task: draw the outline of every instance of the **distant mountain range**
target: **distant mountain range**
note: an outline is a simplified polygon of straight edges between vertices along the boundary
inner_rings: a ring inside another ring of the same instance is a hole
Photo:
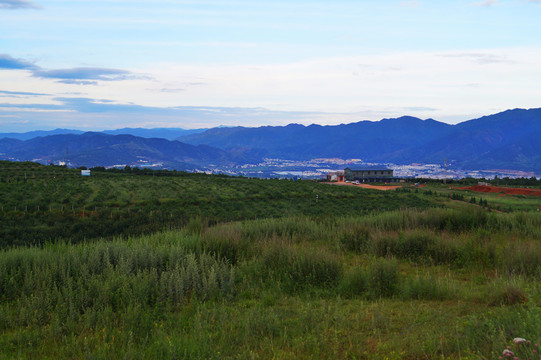
[[[511,169],[541,173],[541,109],[516,109],[452,125],[431,119],[425,120],[407,116],[375,122],[368,121],[332,126],[290,124],[286,126],[266,126],[254,128],[236,127],[192,130],[174,129],[121,129],[98,133],[83,133],[77,130],[58,129],[51,132],[33,132],[22,134],[0,134],[0,158],[23,160],[64,160],[67,149],[70,162],[77,166],[110,166],[115,164],[160,162],[169,168],[188,169],[218,165],[222,166],[254,163],[265,157],[295,160],[308,160],[316,158],[353,158],[371,162],[403,164],[420,163],[443,163],[445,158],[454,168],[471,169]]]
[[[200,129],[165,128],[155,128],[151,129],[139,128],[121,128],[123,129],[109,130],[105,130],[98,132],[100,133],[112,135],[131,135],[146,138],[161,138],[169,140],[173,140],[181,136],[193,134],[209,130],[204,128]],[[85,131],[69,129],[56,129],[46,131],[42,130],[20,133],[0,133],[0,139],[5,138],[9,138],[21,140],[27,140],[35,138],[53,135],[76,134],[83,134]]]
[[[210,129],[205,132],[178,137],[179,141],[195,145],[203,144],[224,149],[243,149],[265,157],[304,160],[323,157],[358,158],[368,162],[374,162],[404,164],[417,163],[443,163],[445,159],[455,167],[467,169],[514,169],[541,173],[541,109],[516,109],[452,125],[430,119],[426,120],[406,116],[392,119],[384,119],[378,122],[365,121],[334,126],[325,126],[315,125],[305,126],[294,124],[281,127],[265,127],[251,128],[241,127]]]
[[[205,145],[192,145],[179,142],[156,138],[146,138],[129,135],[111,135],[100,133],[89,132],[81,134],[68,134],[39,137],[28,140],[21,140],[6,138],[0,140],[0,159],[37,161],[43,163],[63,161],[68,160],[74,166],[109,166],[127,164],[144,166],[158,163],[164,167],[185,170],[201,169],[212,165],[231,166],[237,164],[251,162],[255,160],[240,154],[233,154],[227,151]]]

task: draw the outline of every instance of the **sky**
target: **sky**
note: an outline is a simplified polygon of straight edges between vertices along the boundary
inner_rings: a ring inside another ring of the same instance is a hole
[[[541,108],[541,0],[381,0],[377,1],[351,0],[318,1],[314,0],[151,0],[0,0],[0,132],[21,132],[62,128],[92,130],[143,127],[207,128],[221,125],[236,126],[284,125],[290,123],[330,125],[410,115],[425,119],[430,118],[452,124],[514,108]]]

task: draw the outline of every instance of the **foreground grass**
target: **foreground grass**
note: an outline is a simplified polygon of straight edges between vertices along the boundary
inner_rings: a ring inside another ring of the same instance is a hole
[[[499,214],[476,210],[429,209],[395,211],[369,215],[320,219],[293,217],[254,220],[208,226],[197,222],[183,230],[75,244],[56,243],[40,247],[14,248],[0,252],[0,346],[4,358],[79,358],[180,359],[266,358],[439,359],[496,359],[517,335],[538,342],[541,338],[541,290],[539,262],[541,258],[541,219],[535,213]]]

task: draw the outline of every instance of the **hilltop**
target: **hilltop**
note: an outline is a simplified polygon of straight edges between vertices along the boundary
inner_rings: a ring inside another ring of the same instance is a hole
[[[104,132],[78,133],[74,130],[64,130],[72,133],[60,134],[63,130],[54,130],[55,135],[37,136],[48,133],[34,132],[16,136],[0,138],[0,159],[21,161],[36,160],[43,162],[64,161],[67,149],[72,166],[109,166],[121,164],[131,164],[183,170],[210,169],[221,166],[221,170],[247,164],[257,164],[265,158],[296,160],[304,161],[319,158],[361,159],[366,162],[403,164],[420,163],[443,163],[444,159],[454,168],[474,170],[503,169],[541,173],[541,109],[514,109],[452,125],[429,119],[424,120],[408,116],[377,121],[365,121],[331,126],[290,124],[286,126],[238,127],[222,127],[189,131],[180,129],[122,129]]]

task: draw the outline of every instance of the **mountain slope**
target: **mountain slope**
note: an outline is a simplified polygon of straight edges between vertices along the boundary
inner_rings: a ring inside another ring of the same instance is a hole
[[[239,148],[252,151],[263,156],[290,159],[306,160],[319,157],[359,158],[371,162],[391,162],[399,164],[417,163],[442,163],[446,159],[455,166],[470,169],[502,168],[541,172],[541,164],[539,157],[541,146],[541,109],[514,109],[453,125],[444,124],[431,119],[425,120],[406,116],[394,119],[384,119],[378,122],[363,121],[355,123],[332,126],[311,125],[306,127],[298,124],[279,127],[240,128],[212,129],[202,133],[179,137],[180,141],[193,144],[204,144],[224,149]]]
[[[177,141],[128,135],[108,135],[101,133],[87,133],[80,135],[59,135],[40,137],[25,141],[4,138],[0,140],[0,157],[27,160],[64,160],[67,148],[71,163],[89,166],[144,162],[161,162],[172,168],[194,167],[213,164],[218,165],[254,163],[264,157],[297,160],[338,157],[344,159],[359,158],[369,162],[404,164],[419,163],[443,163],[445,158],[453,167],[467,169],[512,169],[541,173],[541,109],[514,109],[453,125],[446,124],[430,119],[424,120],[406,116],[394,119],[384,119],[377,122],[367,121],[331,126],[290,124],[286,126],[215,128],[202,132],[179,137]],[[171,135],[170,129],[119,129],[118,132],[139,131],[147,135],[156,134],[163,130]]]
[[[55,135],[36,138],[24,141],[9,139],[0,139],[0,152],[4,154],[2,158],[14,158],[18,160],[30,160],[53,161],[64,160],[68,151],[70,164],[77,166],[108,166],[131,163],[142,162],[146,163],[161,162],[171,167],[179,169],[186,169],[211,164],[233,164],[249,160],[238,155],[232,155],[223,150],[204,145],[194,146],[176,141],[154,138],[149,139],[128,135],[110,135],[88,132],[80,135]]]
[[[149,129],[143,128],[124,128],[120,129],[99,131],[100,133],[112,135],[130,135],[147,138],[161,138],[169,140],[173,140],[178,137],[202,132],[208,129],[192,129],[188,130],[180,128],[153,128]],[[0,139],[5,138],[9,138],[21,140],[27,140],[35,138],[53,135],[76,134],[83,134],[85,131],[69,129],[56,129],[45,131],[41,130],[22,133],[0,133]]]
[[[383,151],[388,152],[397,151],[412,144],[418,145],[447,133],[452,127],[450,125],[432,120],[423,120],[412,117],[403,117],[396,119],[384,119],[378,122],[364,121],[355,123],[330,126],[311,125],[306,127],[302,125],[294,124],[276,127],[245,128],[241,127],[218,129],[212,129],[202,133],[181,137],[177,140],[192,144],[204,144],[224,149],[241,148],[256,150],[270,157],[274,157],[304,160],[319,157],[348,157],[365,158],[372,157]],[[418,133],[424,134],[421,138]]]
[[[107,130],[101,131],[105,134],[114,135],[131,135],[146,138],[161,138],[169,140],[174,140],[179,137],[202,132],[208,129],[192,129],[188,130],[180,128],[153,128],[149,129],[143,128],[123,128],[121,129],[111,130]]]
[[[461,123],[453,126],[453,131],[444,136],[417,147],[409,147],[393,154],[385,154],[387,161],[399,163],[412,162],[441,163],[444,159],[454,162],[456,166],[468,169],[478,169],[501,168],[541,172],[541,162],[538,161],[541,147],[541,109],[533,109],[529,110],[515,109]],[[382,156],[375,159],[381,161]]]
[[[0,139],[7,138],[15,139],[20,140],[27,140],[39,137],[54,135],[67,134],[80,134],[84,133],[84,131],[69,129],[56,129],[54,130],[41,130],[33,131],[22,133],[0,133]]]

